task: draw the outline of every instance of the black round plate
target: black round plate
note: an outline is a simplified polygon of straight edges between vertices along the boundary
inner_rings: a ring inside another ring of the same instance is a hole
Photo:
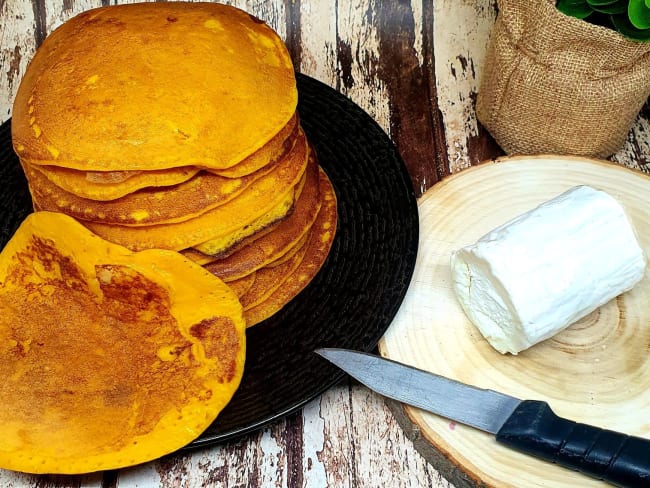
[[[351,101],[328,86],[299,73],[297,77],[299,96],[299,111],[301,123],[336,191],[338,206],[338,229],[329,257],[318,275],[296,298],[275,315],[247,331],[247,358],[242,382],[232,400],[212,425],[186,448],[194,448],[214,444],[258,429],[295,411],[343,378],[343,373],[313,352],[319,347],[339,347],[365,351],[372,350],[390,324],[404,297],[414,269],[418,243],[418,217],[416,200],[408,173],[399,155],[388,137],[372,118]],[[4,245],[31,209],[31,202],[25,179],[17,159],[11,150],[10,121],[0,126],[0,180],[3,184],[0,200],[0,246]]]

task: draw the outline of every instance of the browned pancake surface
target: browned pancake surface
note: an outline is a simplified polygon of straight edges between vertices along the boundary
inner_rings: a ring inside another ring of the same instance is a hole
[[[46,38],[25,72],[15,99],[12,128],[14,148],[20,157],[33,164],[53,164],[74,169],[97,171],[162,169],[188,165],[221,169],[233,166],[262,147],[286,125],[295,113],[297,100],[294,69],[288,51],[279,36],[266,24],[239,9],[218,3],[144,2],[88,10],[65,23]]]
[[[30,472],[83,473],[140,463],[174,451],[197,437],[230,399],[241,379],[245,352],[244,322],[240,303],[228,286],[196,265],[170,251],[151,250],[136,254],[96,237],[71,218],[59,213],[40,212],[29,215],[0,255],[0,365],[2,405],[0,409],[0,467]]]

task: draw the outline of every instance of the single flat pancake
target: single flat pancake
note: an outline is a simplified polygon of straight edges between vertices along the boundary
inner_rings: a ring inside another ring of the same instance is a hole
[[[41,212],[29,215],[0,255],[0,377],[0,396],[0,468],[35,473],[83,473],[120,468],[148,461],[179,449],[200,435],[230,400],[242,377],[245,354],[245,329],[241,305],[232,290],[220,280],[175,252],[156,250],[135,253],[93,235],[72,218],[59,213]]]
[[[184,166],[162,170],[135,171],[88,172],[54,166],[36,165],[30,165],[23,160],[23,166],[26,172],[34,170],[40,171],[50,182],[64,190],[79,197],[93,200],[104,201],[114,200],[144,188],[173,186],[188,180],[199,172],[200,168],[189,166]]]
[[[254,235],[251,242],[228,256],[205,264],[204,267],[214,274],[225,280],[231,280],[244,276],[273,262],[297,244],[307,233],[313,224],[320,209],[319,168],[314,156],[312,156],[307,168],[305,184],[290,216],[280,222],[267,233],[258,238]]]
[[[296,270],[265,300],[259,304],[244,311],[244,315],[248,327],[258,324],[279,311],[312,281],[325,262],[335,237],[337,221],[337,209],[335,192],[325,172],[321,168],[320,173],[320,189],[323,203],[316,220],[310,231],[305,255]]]
[[[91,9],[72,18],[48,36],[37,51],[23,76],[13,107],[12,133],[15,152],[29,164],[48,164],[88,171],[108,171],[149,170],[188,166],[222,169],[233,166],[262,147],[287,124],[296,111],[297,93],[294,70],[288,51],[279,36],[262,21],[234,7],[215,3],[165,2],[144,2]]]
[[[194,218],[178,223],[138,226],[112,225],[94,222],[82,222],[99,236],[133,250],[138,250],[154,248],[180,250],[199,245],[207,241],[218,240],[225,250],[235,243],[272,223],[284,218],[293,207],[295,187],[303,178],[307,164],[309,151],[304,135],[296,141],[296,156],[284,170],[270,173],[256,180],[242,193],[227,203],[210,210]],[[42,209],[41,203],[35,198],[35,205]]]
[[[201,171],[190,179],[177,185],[164,187],[145,188],[111,201],[98,201],[79,197],[66,191],[54,184],[39,171],[40,167],[26,164],[24,168],[33,198],[42,209],[61,212],[81,220],[106,224],[133,225],[145,225],[182,222],[198,216],[213,208],[225,204],[242,193],[255,181],[263,176],[273,173],[281,185],[282,174],[290,174],[292,166],[300,165],[301,145],[294,145],[284,159],[274,164],[266,166],[251,174],[238,178],[229,178],[205,171]]]

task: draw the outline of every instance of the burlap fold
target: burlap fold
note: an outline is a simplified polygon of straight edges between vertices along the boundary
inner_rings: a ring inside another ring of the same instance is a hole
[[[530,154],[549,153],[607,157],[620,149],[637,115],[650,94],[650,43],[630,41],[612,30],[564,15],[556,9],[554,0],[498,0],[499,13],[490,38],[477,100],[477,117],[507,154]]]

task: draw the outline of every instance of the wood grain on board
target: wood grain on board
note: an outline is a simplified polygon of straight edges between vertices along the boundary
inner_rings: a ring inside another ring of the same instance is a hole
[[[227,2],[250,12],[270,24],[286,42],[297,70],[329,85],[351,98],[378,122],[395,143],[408,168],[418,197],[446,176],[504,154],[476,120],[474,107],[486,44],[497,11],[495,0],[335,0],[239,0]],[[440,472],[466,487],[462,472],[443,455],[418,440],[419,427],[400,414],[402,428],[381,397],[354,383],[346,382],[325,393],[294,415],[235,441],[200,450],[175,454],[135,468],[83,476],[36,476],[0,471],[0,486],[80,486],[91,487],[136,486],[240,486],[261,487],[343,486],[366,487],[450,486]],[[12,102],[29,60],[45,37],[64,21],[86,9],[129,1],[97,0],[0,0],[0,122],[10,119]],[[646,106],[623,148],[612,159],[628,166],[650,170],[650,109]],[[401,405],[392,409],[403,413]]]

